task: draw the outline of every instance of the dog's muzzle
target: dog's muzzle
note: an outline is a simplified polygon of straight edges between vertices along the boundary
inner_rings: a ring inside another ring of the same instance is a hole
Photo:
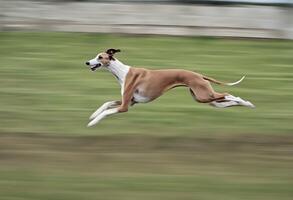
[[[90,66],[91,71],[95,71],[97,68],[101,67],[101,63],[95,64],[97,65],[92,65],[91,67],[90,62],[86,62],[85,64],[89,66]]]

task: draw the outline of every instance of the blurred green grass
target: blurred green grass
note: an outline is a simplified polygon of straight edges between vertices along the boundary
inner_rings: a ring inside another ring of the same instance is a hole
[[[282,138],[265,136],[259,137],[241,137],[230,140],[222,139],[197,139],[185,137],[179,138],[173,138],[146,136],[119,136],[79,137],[42,136],[39,134],[0,134],[0,200],[78,200],[82,199],[91,200],[146,200],[150,199],[157,200],[165,199],[176,200],[180,199],[191,200],[277,200],[291,200],[293,195],[293,164],[292,153],[293,139],[287,136]]]
[[[180,199],[193,200],[291,200],[293,195],[292,125],[293,113],[292,108],[293,42],[283,40],[257,40],[178,37],[61,33],[1,32],[0,40],[0,199],[7,200],[95,200],[132,200],[163,199],[176,200]],[[86,128],[88,116],[105,101],[119,99],[120,89],[114,78],[106,71],[91,72],[84,66],[84,62],[99,52],[112,47],[123,49],[117,57],[126,64],[151,68],[181,68],[194,70],[223,81],[235,81],[243,75],[248,77],[237,87],[225,87],[213,86],[220,91],[228,91],[235,95],[251,101],[258,107],[254,110],[240,107],[225,109],[218,109],[194,102],[186,88],[178,88],[169,92],[154,102],[135,106],[127,113],[114,116],[104,120],[94,128]]]
[[[0,132],[18,132],[81,135],[138,134],[163,135],[167,136],[184,135],[221,135],[250,133],[255,134],[285,134],[292,133],[292,125],[293,113],[292,106],[293,96],[292,92],[293,64],[293,41],[277,40],[251,40],[181,37],[109,35],[103,34],[63,33],[1,32],[0,37]],[[237,107],[226,109],[216,109],[206,105],[194,102],[186,88],[178,88],[171,91],[154,102],[135,106],[127,113],[114,116],[104,120],[95,128],[86,128],[88,117],[94,110],[106,101],[120,99],[120,89],[114,78],[106,71],[100,71],[92,74],[84,65],[85,61],[93,57],[96,53],[112,47],[119,48],[123,51],[116,56],[127,65],[147,67],[152,69],[165,68],[178,68],[194,70],[223,81],[236,81],[243,75],[248,76],[240,85],[232,87],[213,86],[219,91],[228,91],[235,95],[251,101],[258,107],[254,110],[245,108]]]

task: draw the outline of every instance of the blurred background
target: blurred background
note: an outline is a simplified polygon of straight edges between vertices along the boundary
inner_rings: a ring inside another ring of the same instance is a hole
[[[126,1],[112,0],[97,1],[75,0],[60,1],[54,0],[32,1],[0,0],[0,200],[77,200],[81,199],[92,200],[148,200],[177,199],[196,200],[293,200],[293,92],[293,0],[151,0],[147,1],[131,0]],[[109,48],[119,48],[123,51],[116,55],[118,59],[131,66],[153,69],[176,68],[192,70],[226,82],[236,81],[245,74],[247,78],[239,85],[231,87],[213,85],[217,91],[228,92],[254,103],[257,109],[239,107],[217,109],[194,101],[186,88],[173,89],[155,101],[147,104],[135,105],[129,112],[109,117],[93,128],[86,128],[89,115],[106,101],[120,99],[120,88],[115,79],[105,69],[93,73],[84,65],[84,61]]]

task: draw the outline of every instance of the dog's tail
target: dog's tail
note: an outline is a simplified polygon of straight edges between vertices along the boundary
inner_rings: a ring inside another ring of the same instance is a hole
[[[204,79],[217,84],[222,85],[226,85],[231,86],[239,84],[241,81],[242,83],[242,80],[246,77],[244,76],[239,80],[235,82],[231,83],[225,83],[214,79],[206,76],[203,76]]]

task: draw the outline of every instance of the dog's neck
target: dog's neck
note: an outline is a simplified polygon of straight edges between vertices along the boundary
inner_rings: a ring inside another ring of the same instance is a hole
[[[119,60],[115,59],[116,60],[111,60],[109,66],[108,64],[107,68],[117,79],[122,88],[123,88],[127,73],[128,73],[130,67],[126,65],[125,65],[121,62]]]

